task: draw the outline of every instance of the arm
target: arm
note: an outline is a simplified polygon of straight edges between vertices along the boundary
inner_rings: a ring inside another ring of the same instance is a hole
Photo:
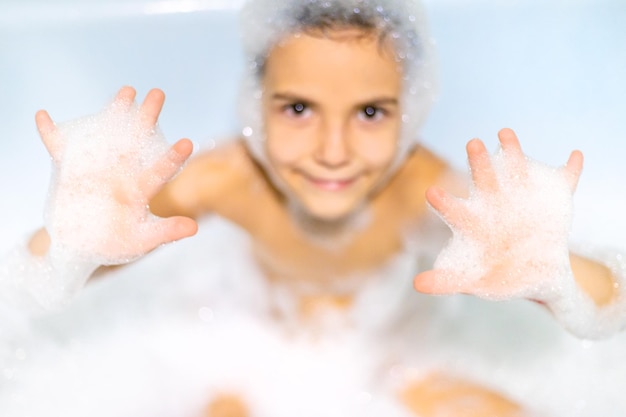
[[[490,156],[480,140],[469,141],[467,148],[472,180],[468,199],[460,199],[437,187],[428,190],[427,198],[432,207],[452,229],[453,237],[437,259],[434,270],[416,276],[415,286],[419,291],[438,294],[465,293],[496,300],[515,298],[525,298],[545,304],[568,329],[582,337],[600,337],[618,329],[624,324],[623,297],[614,293],[624,271],[599,259],[568,254],[569,231],[572,215],[572,198],[582,167],[582,153],[574,151],[565,166],[555,169],[530,160],[523,154],[516,136],[511,130],[505,129],[499,133],[501,150],[496,156]]]
[[[601,307],[605,307],[616,301],[618,294],[618,281],[609,267],[601,263],[570,252],[570,264],[577,284],[593,301],[596,306]]]

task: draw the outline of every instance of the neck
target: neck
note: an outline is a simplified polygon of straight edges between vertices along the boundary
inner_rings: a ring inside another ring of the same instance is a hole
[[[299,231],[301,231],[305,238],[316,245],[332,250],[337,250],[350,244],[357,233],[365,228],[369,224],[371,216],[368,208],[364,205],[347,215],[340,218],[332,219],[323,219],[312,215],[308,212],[296,201],[289,201],[287,208],[290,216]]]

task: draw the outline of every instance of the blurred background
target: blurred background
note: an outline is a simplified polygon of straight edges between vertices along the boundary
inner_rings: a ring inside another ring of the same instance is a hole
[[[479,136],[495,151],[497,130],[506,126],[516,130],[528,155],[554,165],[563,164],[573,148],[584,150],[587,165],[576,198],[575,240],[616,246],[626,249],[626,164],[623,160],[626,155],[626,1],[622,0],[426,0],[425,5],[438,52],[440,94],[422,134],[423,142],[460,169],[465,169],[464,142]],[[50,1],[0,0],[0,222],[0,254],[42,223],[42,213],[49,175],[49,159],[37,135],[32,115],[40,108],[46,108],[55,120],[62,121],[99,111],[122,85],[134,85],[142,97],[152,86],[162,88],[168,96],[160,124],[170,143],[181,137],[189,137],[201,148],[237,133],[236,98],[242,60],[239,48],[237,9],[242,1],[226,0],[73,0]]]

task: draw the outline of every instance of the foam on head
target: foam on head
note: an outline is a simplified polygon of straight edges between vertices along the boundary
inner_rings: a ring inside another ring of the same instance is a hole
[[[399,139],[394,168],[398,165],[417,140],[418,132],[426,117],[435,95],[434,68],[432,43],[428,35],[424,12],[417,0],[286,0],[278,2],[271,0],[248,0],[241,11],[242,38],[247,64],[241,90],[240,110],[243,126],[242,133],[253,155],[268,168],[265,150],[265,137],[261,106],[263,91],[261,80],[266,59],[274,46],[290,35],[315,30],[322,31],[350,27],[374,30],[383,38],[392,40],[396,60],[402,64],[404,81],[402,103],[402,129]]]

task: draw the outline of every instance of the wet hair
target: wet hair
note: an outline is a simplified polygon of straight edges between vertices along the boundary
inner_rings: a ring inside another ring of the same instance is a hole
[[[338,15],[336,10],[328,10],[326,13],[318,14],[313,13],[310,6],[295,11],[300,13],[293,19],[299,24],[298,28],[299,32],[312,36],[325,37],[332,37],[334,31],[355,29],[364,35],[374,35],[378,37],[379,45],[383,45],[387,35],[387,31],[380,30],[377,26],[375,21],[367,18],[360,13],[342,14]],[[262,53],[255,57],[257,75],[262,76],[264,72],[267,53]]]
[[[265,62],[273,46],[288,36],[295,33],[303,33],[326,36],[334,30],[349,29],[357,29],[369,34],[377,34],[380,44],[392,38],[397,60],[402,63],[411,63],[415,65],[423,65],[427,57],[426,45],[430,42],[425,33],[425,24],[423,12],[415,0],[283,0],[279,2],[275,0],[249,0],[244,6],[241,15],[244,48],[249,62],[257,74],[262,74]]]
[[[418,0],[247,0],[241,11],[241,22],[242,40],[247,66],[243,85],[240,110],[244,125],[243,132],[254,155],[263,162],[264,154],[264,137],[260,103],[263,92],[261,81],[267,59],[273,47],[292,35],[300,33],[332,37],[332,32],[339,29],[359,29],[365,34],[376,35],[381,45],[391,44],[395,59],[403,69],[402,129],[398,145],[398,158],[399,162],[416,141],[419,129],[423,123],[434,98],[434,66],[431,41],[428,35],[424,12]]]

